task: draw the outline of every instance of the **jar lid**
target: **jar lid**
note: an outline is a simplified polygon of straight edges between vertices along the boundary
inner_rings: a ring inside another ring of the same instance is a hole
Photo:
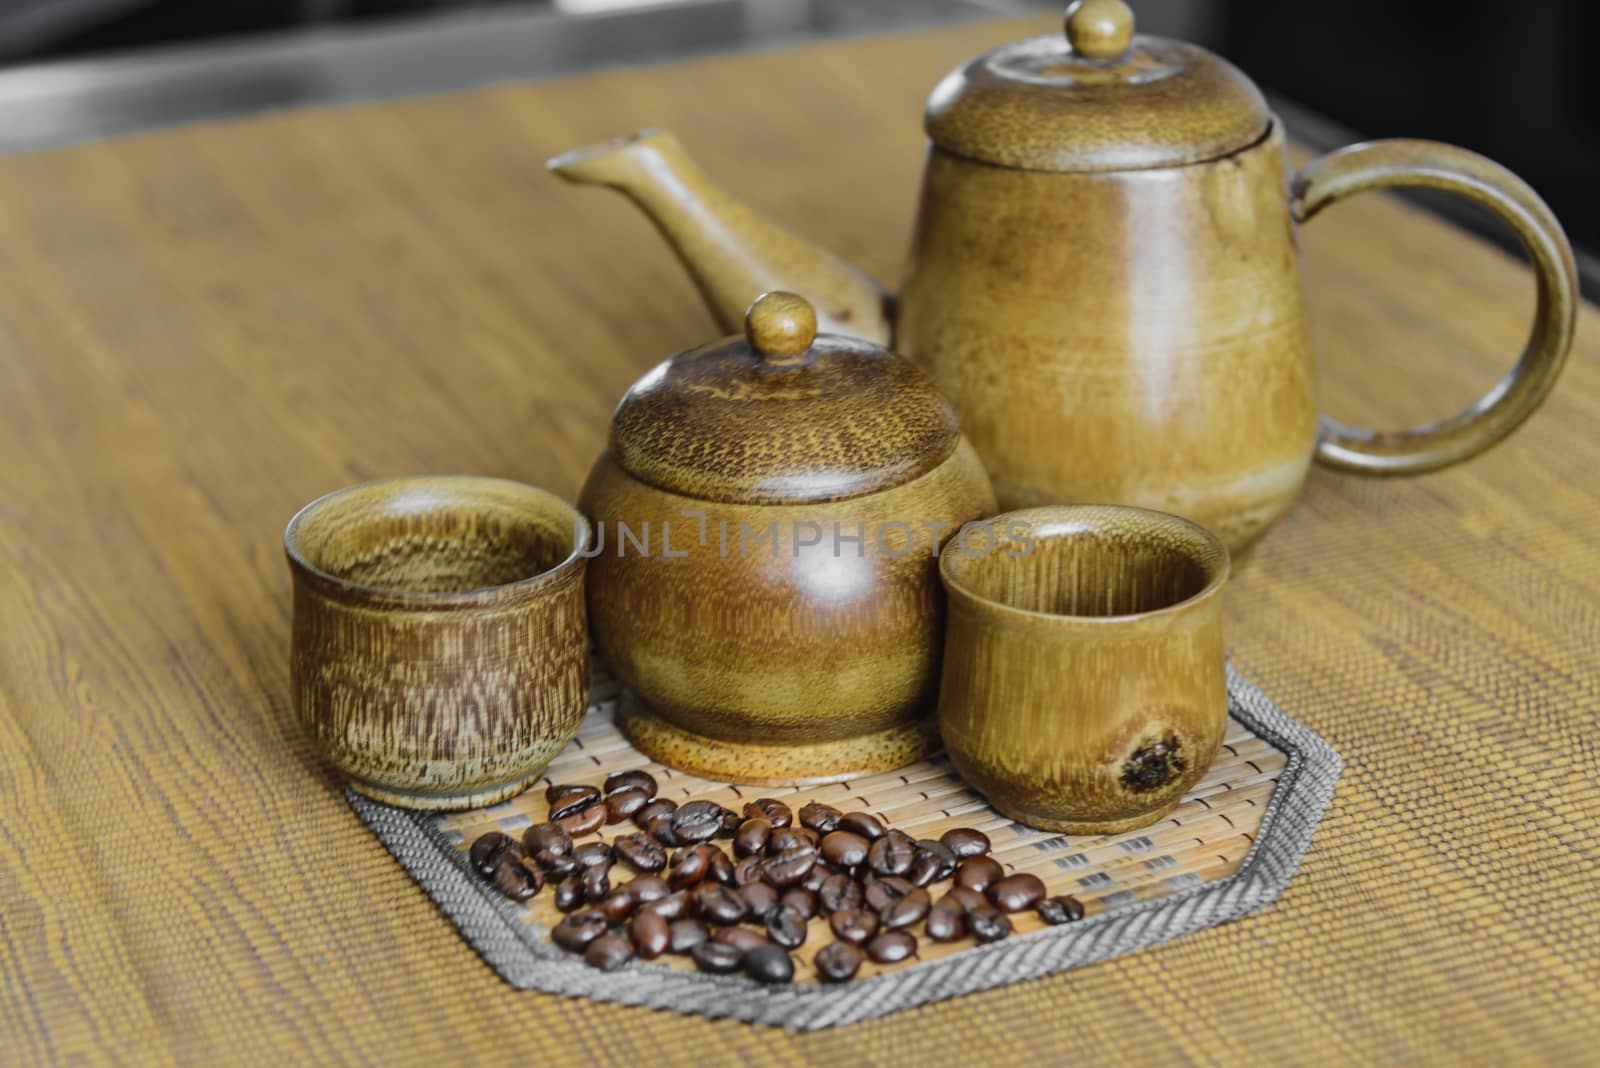
[[[702,500],[754,504],[819,502],[860,496],[907,482],[941,464],[955,449],[960,434],[954,410],[930,378],[907,361],[873,344],[842,336],[816,334],[816,312],[801,296],[775,291],[759,298],[746,313],[745,333],[675,355],[646,374],[624,395],[613,418],[609,447],[614,460],[633,477],[661,489]]]
[[[1215,159],[1251,145],[1264,135],[1272,119],[1263,96],[1254,83],[1227,61],[1194,44],[1135,34],[1133,13],[1122,0],[1078,0],[1067,8],[1064,33],[1020,40],[989,51],[946,75],[929,98],[924,125],[931,140],[944,150],[979,161],[1019,169],[1060,172],[1096,172],[1170,167]]]

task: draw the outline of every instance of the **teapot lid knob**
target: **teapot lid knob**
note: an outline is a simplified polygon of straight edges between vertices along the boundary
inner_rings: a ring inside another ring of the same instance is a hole
[[[765,363],[779,365],[797,364],[810,349],[817,335],[817,319],[814,307],[800,295],[784,291],[771,291],[761,295],[748,308],[745,318],[745,332],[748,342]]]
[[[1092,60],[1110,60],[1124,53],[1131,42],[1134,30],[1134,14],[1124,0],[1075,0],[1065,11],[1065,32],[1075,53]]]

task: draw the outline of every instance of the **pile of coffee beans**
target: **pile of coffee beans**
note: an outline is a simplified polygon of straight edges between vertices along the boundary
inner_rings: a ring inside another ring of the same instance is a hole
[[[917,934],[943,944],[970,936],[983,944],[1012,934],[1010,915],[1032,909],[1049,925],[1082,919],[1084,906],[1071,896],[1048,897],[1043,881],[1029,873],[1006,874],[982,831],[954,828],[937,839],[918,840],[864,812],[843,812],[814,800],[795,813],[780,800],[752,800],[738,813],[705,799],[679,804],[657,797],[657,783],[646,771],[630,770],[611,774],[602,785],[551,785],[546,792],[550,820],[527,828],[520,842],[501,832],[485,833],[470,846],[470,866],[512,900],[527,901],[548,885],[564,918],[550,932],[553,942],[604,971],[667,954],[688,955],[702,972],[744,974],[764,983],[790,983],[796,970],[790,952],[806,943],[811,919],[825,915],[834,941],[814,954],[816,973],[823,982],[847,982],[866,960],[893,964],[917,953]],[[607,841],[578,839],[626,820],[636,829]],[[930,889],[948,880],[952,884],[936,901]],[[731,853],[716,842],[729,840]]]

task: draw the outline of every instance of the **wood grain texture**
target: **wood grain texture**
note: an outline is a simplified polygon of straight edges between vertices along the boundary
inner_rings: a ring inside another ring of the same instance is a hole
[[[616,672],[655,713],[631,709],[623,729],[638,747],[663,763],[710,778],[738,782],[832,781],[853,773],[894,769],[929,753],[944,609],[937,568],[937,549],[965,523],[993,514],[994,497],[976,454],[962,440],[936,468],[901,485],[838,501],[769,505],[709,502],[659,490],[623,472],[608,453],[596,463],[579,504],[611,540],[589,566],[589,607],[596,642]],[[658,534],[648,556],[617,541],[622,524]],[[677,555],[666,554],[661,537],[671,529]],[[704,517],[706,539],[697,538],[696,512]]]
[[[1365,480],[1314,470],[1299,506],[1237,566],[1225,613],[1231,656],[1277,703],[1339,747],[1348,769],[1298,878],[1274,909],[1132,957],[847,1029],[806,1036],[513,992],[492,975],[359,823],[290,711],[289,589],[278,538],[287,516],[315,494],[374,475],[458,470],[512,477],[572,497],[599,450],[614,400],[644,369],[713,330],[681,268],[639,215],[550,181],[541,161],[564,147],[656,121],[677,130],[737,193],[884,278],[898,274],[925,148],[916,116],[938,75],[980,48],[1053,27],[1039,18],[380,105],[281,115],[0,160],[0,1043],[0,1061],[493,1061],[524,1040],[547,1062],[702,1064],[712,1055],[777,1064],[985,1061],[1587,1063],[1600,1039],[1597,750],[1600,625],[1600,317],[1585,307],[1567,376],[1525,429],[1471,464],[1417,480]],[[1403,426],[1460,409],[1499,376],[1525,336],[1533,297],[1527,270],[1482,243],[1380,196],[1340,206],[1303,232],[1323,405],[1350,422]],[[777,114],[822,123],[842,150],[826,157]]]
[[[584,579],[590,527],[573,505],[543,490],[506,480],[467,476],[427,476],[378,480],[334,491],[306,506],[288,523],[284,545],[295,585],[290,680],[297,713],[327,757],[363,795],[408,808],[459,809],[492,804],[523,790],[572,739],[588,705],[590,662]]]
[[[1003,813],[1030,826],[1075,834],[1116,834],[1149,824],[1166,815],[1206,772],[1221,745],[1227,716],[1222,596],[1229,572],[1229,553],[1214,533],[1170,514],[1119,506],[1061,505],[1006,513],[992,520],[993,542],[964,553],[958,541],[941,552],[940,571],[948,596],[948,620],[939,694],[939,732],[954,769]]]
[[[897,325],[897,345],[944,387],[992,478],[1002,509],[1091,502],[1128,504],[1185,515],[1217,532],[1234,551],[1254,541],[1294,503],[1309,466],[1317,432],[1315,385],[1286,198],[1282,138],[1276,131],[1247,149],[1210,163],[1108,174],[1063,175],[992,167],[938,151],[930,153]]]
[[[969,60],[940,80],[928,102],[926,129],[933,142],[951,154],[988,164],[1047,172],[1102,172],[1178,166],[1215,159],[1259,141],[1271,119],[1262,91],[1234,66],[1203,48],[1182,40],[1134,35],[1134,14],[1121,0],[1102,3],[1071,4],[1064,21],[1043,34],[1011,42]]]

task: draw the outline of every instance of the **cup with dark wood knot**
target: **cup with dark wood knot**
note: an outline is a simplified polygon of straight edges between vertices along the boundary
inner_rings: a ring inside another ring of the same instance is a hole
[[[1150,823],[1167,814],[1207,770],[1223,739],[1228,711],[1219,598],[1229,574],[1229,552],[1218,538],[1192,521],[1133,507],[1079,505],[1024,509],[989,520],[987,535],[952,539],[939,558],[949,609],[939,707],[940,733],[955,769],[1002,813],[1035,827],[1078,834],[1112,834]]]

